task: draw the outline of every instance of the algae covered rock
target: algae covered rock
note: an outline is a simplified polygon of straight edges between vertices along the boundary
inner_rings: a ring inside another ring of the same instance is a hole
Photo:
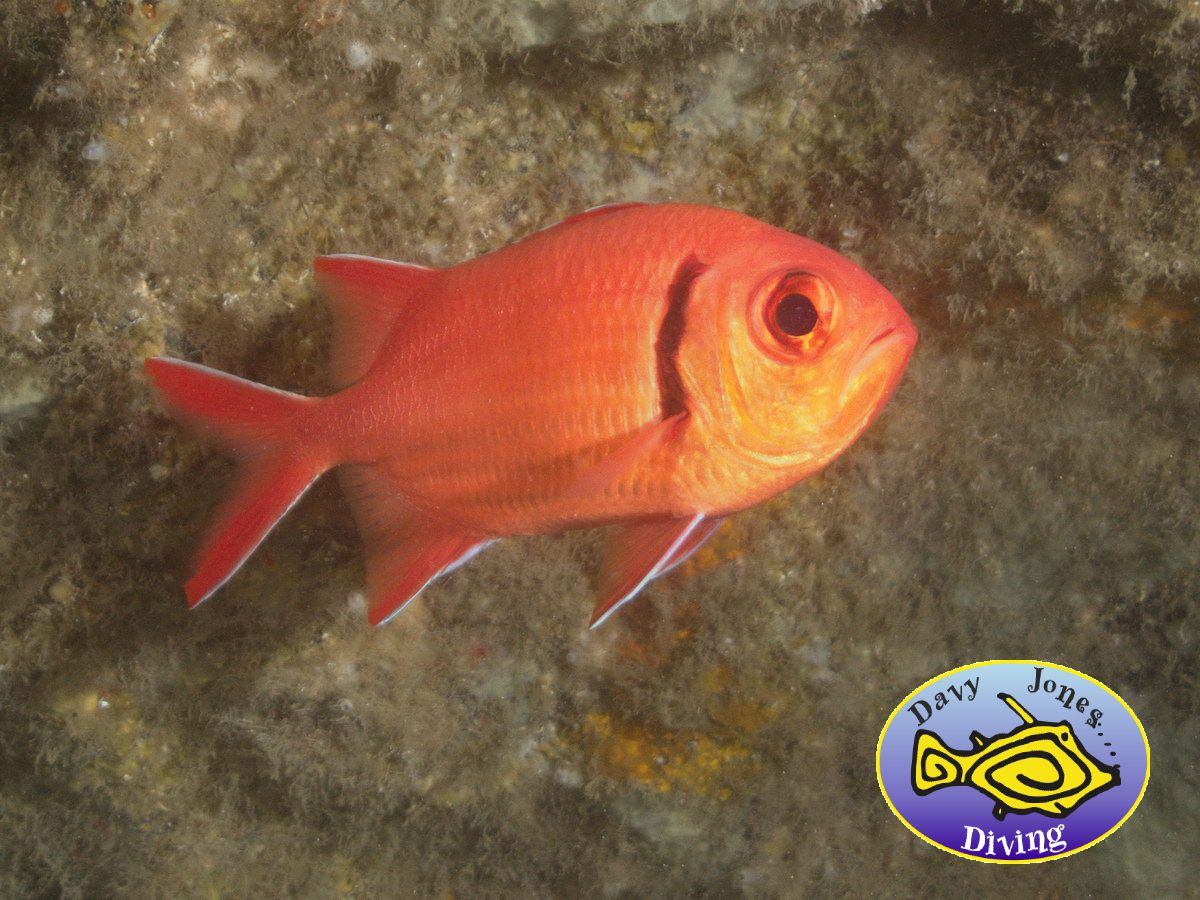
[[[1189,803],[1196,716],[1199,467],[1194,424],[1200,405],[1200,180],[1195,137],[1200,18],[1184,3],[723,2],[535,0],[528,2],[5,2],[0,2],[0,764],[0,888],[4,894],[832,894],[915,893],[939,884],[997,893],[994,873],[930,852],[892,818],[874,785],[874,745],[886,711],[919,682],[964,661],[1023,657],[1059,660],[1108,682],[1136,707],[1154,746],[1154,786],[1123,830],[1085,854],[1020,873],[1034,893],[1178,893],[1188,890],[1200,838]],[[501,542],[380,631],[363,623],[358,536],[333,479],[318,486],[217,599],[188,615],[179,584],[231,467],[160,414],[139,371],[144,357],[165,352],[306,394],[326,391],[327,318],[309,271],[313,255],[344,250],[440,266],[480,254],[588,206],[626,198],[726,205],[840,248],[896,293],[922,332],[914,362],[885,414],[843,459],[765,507],[732,519],[707,548],[601,631],[584,631],[599,540],[591,533]]]

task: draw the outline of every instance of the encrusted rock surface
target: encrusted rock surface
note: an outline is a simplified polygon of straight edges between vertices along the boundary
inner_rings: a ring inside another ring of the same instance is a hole
[[[618,0],[504,2],[2,2],[0,6],[0,501],[0,892],[6,895],[757,894],[1175,894],[1194,889],[1199,576],[1200,244],[1196,108],[1200,21],[1194,3],[701,2]],[[908,307],[923,337],[901,389],[870,433],[822,475],[729,523],[701,554],[597,633],[585,632],[598,540],[592,533],[498,543],[383,630],[366,627],[357,535],[333,479],[320,485],[215,600],[188,615],[179,590],[190,553],[231,468],[160,415],[139,372],[144,357],[165,351],[288,389],[321,392],[328,322],[308,270],[314,254],[343,250],[444,265],[487,251],[582,208],[617,199],[686,200],[727,205],[835,245],[869,267]],[[1154,776],[1140,811],[1108,842],[1065,861],[1034,867],[976,867],[922,845],[889,813],[874,783],[875,739],[889,709],[917,683],[959,663],[1002,657],[1040,657],[1078,667],[1120,690],[1140,714],[1153,742]]]

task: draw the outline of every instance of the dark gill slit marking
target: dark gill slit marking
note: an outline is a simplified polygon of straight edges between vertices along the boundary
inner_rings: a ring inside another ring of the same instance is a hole
[[[678,353],[686,326],[686,312],[692,286],[697,277],[704,272],[706,267],[692,255],[685,259],[676,272],[668,291],[668,306],[659,328],[655,344],[657,376],[660,396],[661,418],[665,420],[688,410],[686,393],[678,367]]]

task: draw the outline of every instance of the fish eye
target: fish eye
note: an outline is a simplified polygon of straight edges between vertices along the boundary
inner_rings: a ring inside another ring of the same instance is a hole
[[[791,337],[800,337],[811,334],[820,318],[815,305],[810,298],[800,293],[790,293],[780,298],[774,309],[775,323],[780,331]]]
[[[782,277],[768,294],[766,302],[757,316],[761,336],[765,341],[764,346],[783,361],[795,361],[797,357],[809,358],[821,350],[830,335],[833,298],[829,287],[817,276],[802,272],[791,272]]]

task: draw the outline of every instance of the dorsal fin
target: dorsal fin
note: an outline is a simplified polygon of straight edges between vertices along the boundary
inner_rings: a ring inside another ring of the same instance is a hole
[[[1015,698],[1006,693],[999,693],[997,696],[1012,708],[1015,713],[1027,724],[1035,724],[1037,721],[1032,714],[1027,711]]]
[[[619,201],[595,206],[567,217],[561,221],[558,225],[567,225],[594,218],[621,210],[650,205],[640,201]]]
[[[342,388],[356,381],[364,375],[376,358],[400,311],[411,298],[425,290],[438,273],[436,269],[351,254],[319,256],[314,261],[314,271],[318,283],[326,293],[333,322],[333,338],[331,356],[331,372],[335,387]]]

